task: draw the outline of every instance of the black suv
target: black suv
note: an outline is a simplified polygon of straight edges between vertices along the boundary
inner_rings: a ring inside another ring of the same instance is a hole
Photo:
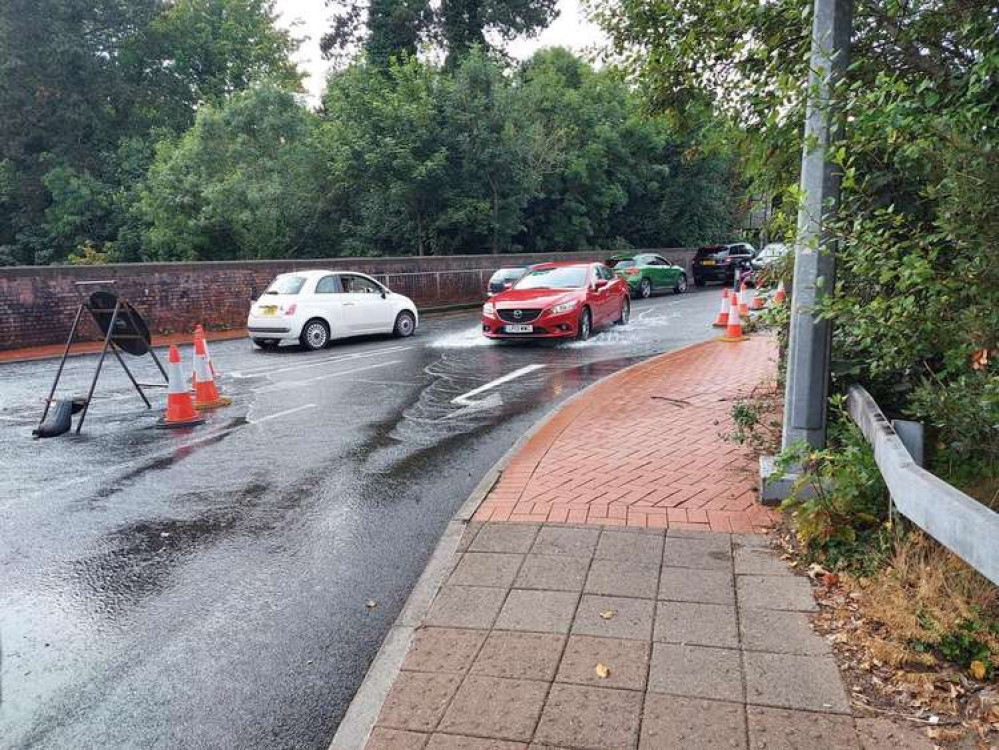
[[[701,287],[710,281],[714,281],[729,285],[734,284],[736,273],[740,270],[748,267],[750,262],[756,254],[755,248],[750,243],[734,243],[721,245],[708,246],[698,249],[692,263],[692,267],[695,285]]]
[[[502,268],[497,270],[490,278],[487,286],[487,290],[489,297],[510,288],[526,274],[532,266],[525,266]]]

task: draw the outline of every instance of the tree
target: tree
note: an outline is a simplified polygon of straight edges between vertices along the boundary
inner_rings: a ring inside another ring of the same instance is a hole
[[[137,209],[144,225],[143,254],[145,260],[209,260],[309,256],[324,248],[326,177],[316,154],[321,152],[317,117],[296,102],[291,94],[267,85],[233,96],[221,107],[206,106],[200,110],[194,126],[182,138],[160,142],[150,173],[141,189]]]
[[[392,63],[385,72],[362,62],[333,77],[323,100],[326,137],[338,183],[350,186],[353,194],[345,219],[363,254],[385,250],[425,255],[433,249],[435,242],[433,227],[442,206],[448,172],[448,151],[442,126],[442,99],[449,84],[433,67],[411,58]]]
[[[421,41],[431,41],[440,45],[447,53],[447,65],[452,70],[473,48],[490,49],[489,36],[497,36],[504,41],[510,41],[520,35],[533,34],[546,27],[556,18],[558,13],[556,0],[443,0],[435,12],[428,0],[326,0],[335,8],[331,29],[320,41],[325,57],[349,60],[362,48],[369,61],[384,68],[392,57],[415,54]]]
[[[133,0],[12,0],[0,5],[0,162],[8,164],[10,188],[0,207],[0,262],[42,263],[65,260],[79,238],[71,224],[95,233],[87,238],[99,244],[112,241],[124,221],[121,200],[132,184],[118,181],[136,172],[134,156],[145,153],[144,172],[152,155],[151,143],[165,129],[176,134],[191,126],[198,102],[215,101],[258,80],[275,80],[294,88],[300,79],[287,58],[295,43],[273,25],[272,3],[264,0]],[[98,213],[88,217],[78,214],[89,207]],[[137,138],[148,142],[142,147],[133,147]],[[128,164],[117,163],[128,152]]]

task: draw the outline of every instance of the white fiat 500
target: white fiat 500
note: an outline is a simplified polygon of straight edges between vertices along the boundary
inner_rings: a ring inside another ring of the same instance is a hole
[[[313,270],[292,272],[277,276],[263,294],[252,303],[247,322],[248,333],[254,344],[263,348],[274,348],[283,343],[298,343],[311,350],[322,349],[333,339],[372,334],[393,334],[398,337],[407,337],[413,334],[418,324],[418,312],[413,302],[405,296],[393,292],[371,277],[360,273]]]

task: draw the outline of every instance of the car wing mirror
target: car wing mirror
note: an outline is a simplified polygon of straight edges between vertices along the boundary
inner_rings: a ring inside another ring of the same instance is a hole
[[[598,279],[594,284],[594,289],[599,290],[604,288],[608,285],[608,281],[604,279]]]

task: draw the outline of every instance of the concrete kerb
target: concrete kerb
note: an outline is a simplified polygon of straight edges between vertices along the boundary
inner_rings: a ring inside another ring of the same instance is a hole
[[[452,568],[454,555],[465,529],[479,506],[499,479],[504,469],[528,442],[563,409],[588,396],[591,391],[611,380],[623,377],[634,370],[716,342],[710,340],[692,344],[630,365],[593,383],[548,411],[524,433],[485,474],[453,516],[395,622],[390,629],[349,706],[328,750],[361,750],[367,742],[385,699],[400,670],[415,631],[422,621]]]

